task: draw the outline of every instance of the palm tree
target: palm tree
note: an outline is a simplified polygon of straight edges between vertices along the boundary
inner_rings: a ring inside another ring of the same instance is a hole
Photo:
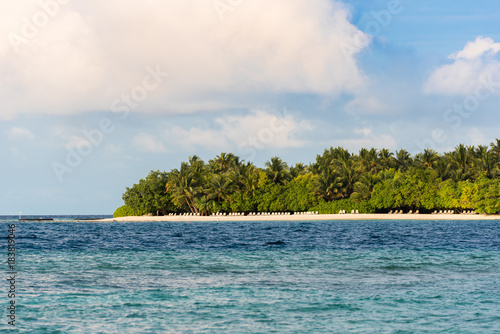
[[[439,156],[437,152],[432,149],[430,149],[426,148],[423,153],[421,153],[417,154],[416,159],[417,165],[421,166],[421,168],[426,169],[428,168],[433,169],[436,165],[439,158]]]
[[[189,167],[192,173],[196,174],[194,175],[199,175],[203,173],[203,170],[205,165],[203,161],[198,156],[194,155],[190,157],[189,158]]]
[[[214,160],[216,167],[216,172],[218,172],[225,173],[228,169],[230,166],[232,159],[233,155],[232,153],[226,154],[228,153],[221,153],[221,154],[217,156]]]
[[[354,191],[350,197],[358,201],[363,200],[369,200],[372,195],[373,188],[378,181],[379,183],[379,176],[372,174],[363,174],[360,178],[355,184]]]
[[[493,143],[490,144],[492,155],[493,153],[493,159],[495,163],[495,169],[497,170],[497,174],[500,174],[500,139],[496,139],[496,143],[491,142]]]
[[[451,154],[449,153],[445,153],[444,156],[440,157],[437,161],[434,168],[437,172],[439,177],[443,180],[449,179],[452,177],[451,173],[453,169],[452,165],[452,161]]]
[[[174,169],[170,174],[170,180],[165,188],[172,193],[172,201],[177,205],[185,208],[194,213],[199,213],[199,209],[195,201],[196,197],[203,193],[199,183],[198,174],[196,173],[196,169],[192,169],[188,163],[182,161],[180,170]]]
[[[365,173],[371,172],[373,173],[377,173],[379,169],[379,160],[378,153],[377,149],[373,148],[369,150],[365,148],[361,148],[356,159],[359,165],[360,172]]]
[[[364,173],[368,172],[370,169],[369,165],[369,161],[368,157],[369,151],[365,148],[361,148],[357,156],[356,155],[356,159],[360,167],[361,172]]]
[[[233,183],[231,179],[227,176],[222,174],[218,174],[213,176],[210,180],[208,184],[207,195],[207,199],[211,200],[215,200],[219,205],[224,201],[230,199],[230,195],[234,192],[235,188]]]
[[[351,158],[351,154],[345,149],[341,147],[337,147],[337,148],[333,150],[333,161],[339,161],[337,160],[343,161],[347,161]]]
[[[473,175],[472,171],[473,153],[474,149],[461,143],[455,149],[449,156],[452,165],[452,169],[450,173],[453,180],[458,181],[465,181],[471,179]]]
[[[231,171],[230,175],[232,178],[233,182],[237,187],[236,191],[241,192],[245,194],[254,196],[257,189],[258,183],[258,173],[256,168],[251,162],[245,163],[247,164],[242,163],[238,165]]]
[[[475,160],[474,167],[477,174],[483,174],[490,179],[498,175],[497,172],[498,171],[497,167],[497,163],[495,160],[495,155],[492,150],[488,150],[488,146],[480,146],[474,151]]]
[[[493,142],[490,144],[491,150],[494,153],[498,156],[500,156],[500,139],[496,139],[496,143]]]
[[[296,178],[297,176],[306,174],[307,173],[307,169],[304,163],[297,163],[296,165],[290,168],[290,173],[292,178]]]
[[[319,164],[316,162],[314,163],[310,163],[307,167],[307,171],[315,175],[316,175],[320,174],[324,167]]]
[[[390,169],[393,164],[393,153],[389,151],[390,150],[384,148],[379,151],[379,157],[380,163],[383,169]]]
[[[406,150],[402,149],[400,149],[400,150],[396,152],[396,156],[393,161],[394,161],[397,170],[403,172],[404,172],[409,169],[408,168],[412,166],[413,161],[410,154]]]
[[[354,186],[358,179],[360,174],[355,167],[354,160],[344,157],[340,158],[335,161],[335,165],[333,166],[335,171],[338,175],[342,185],[342,195],[347,198],[351,195],[354,190]]]
[[[466,146],[463,144],[459,144],[455,149],[455,150],[452,155],[454,163],[459,167],[465,170],[469,169],[471,160],[472,160],[473,154],[473,149],[470,147]]]
[[[290,178],[290,174],[288,169],[288,165],[281,159],[278,157],[274,157],[270,160],[265,163],[266,168],[266,172],[270,180],[275,184],[285,184]]]
[[[340,186],[341,187],[342,183],[339,177],[334,173],[332,169],[327,168],[322,171],[314,181],[314,194],[320,198],[322,198],[326,201],[330,201],[334,199],[342,196],[339,191]]]

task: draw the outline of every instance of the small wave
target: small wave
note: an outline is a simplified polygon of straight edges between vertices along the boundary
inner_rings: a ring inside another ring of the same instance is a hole
[[[234,243],[229,245],[228,244],[227,248],[240,248],[249,246],[249,244],[245,243]]]
[[[286,243],[284,241],[280,240],[276,241],[270,242],[265,243],[265,245],[286,245]]]

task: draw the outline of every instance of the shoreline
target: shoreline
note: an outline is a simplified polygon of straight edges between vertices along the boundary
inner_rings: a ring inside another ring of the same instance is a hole
[[[207,222],[230,221],[238,222],[265,221],[311,221],[334,220],[429,220],[500,220],[500,215],[484,215],[476,214],[472,215],[458,214],[310,214],[306,215],[277,215],[255,216],[132,216],[94,220],[98,222],[195,222]]]

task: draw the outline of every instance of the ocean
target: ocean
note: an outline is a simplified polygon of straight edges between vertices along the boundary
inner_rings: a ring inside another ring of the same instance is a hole
[[[16,217],[0,217],[0,223],[4,236],[3,259],[4,267],[0,297],[3,312],[0,328],[3,332],[50,333],[500,333],[500,221],[383,221],[225,222],[148,222],[136,223],[71,221],[74,216],[51,222],[19,222]],[[8,267],[8,242],[15,239],[15,261]],[[15,300],[15,327],[9,324],[10,303]],[[13,268],[15,297],[9,298],[9,279]],[[9,224],[15,224],[15,237],[8,238]]]

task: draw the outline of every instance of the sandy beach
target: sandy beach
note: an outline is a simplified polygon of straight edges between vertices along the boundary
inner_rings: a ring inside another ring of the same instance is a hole
[[[253,216],[134,216],[115,218],[103,219],[98,221],[137,222],[159,221],[172,222],[213,221],[297,221],[342,220],[500,220],[500,215],[483,215],[477,214],[473,215],[459,214],[307,214],[303,215],[295,214],[293,215],[275,215]]]

